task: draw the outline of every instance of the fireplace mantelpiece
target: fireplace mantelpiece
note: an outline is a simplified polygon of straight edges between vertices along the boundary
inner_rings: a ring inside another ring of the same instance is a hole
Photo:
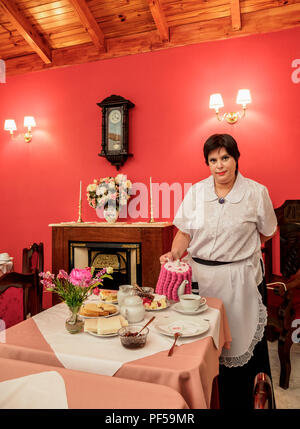
[[[169,223],[146,223],[142,222],[130,223],[117,222],[113,225],[106,222],[88,223],[75,223],[62,223],[49,225],[52,229],[52,272],[57,274],[60,269],[69,270],[69,262],[70,258],[69,251],[69,241],[102,242],[141,243],[142,285],[147,286],[155,287],[157,282],[160,271],[160,267],[159,256],[170,251],[174,233],[174,226]],[[55,293],[53,296],[53,304],[59,302]]]

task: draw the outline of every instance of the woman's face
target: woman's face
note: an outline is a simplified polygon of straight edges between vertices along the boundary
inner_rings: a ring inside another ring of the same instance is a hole
[[[220,184],[230,184],[234,182],[236,177],[235,170],[236,172],[236,163],[235,158],[229,155],[224,147],[222,147],[217,149],[210,152],[208,156],[208,162],[211,173],[214,177],[215,183]]]

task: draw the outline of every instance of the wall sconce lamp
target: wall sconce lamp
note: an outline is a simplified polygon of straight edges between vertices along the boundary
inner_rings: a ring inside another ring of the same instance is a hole
[[[28,131],[24,134],[20,134],[24,137],[25,142],[29,143],[32,139],[31,128],[36,126],[36,124],[35,120],[33,116],[25,116],[24,119],[24,127],[27,127]],[[12,119],[7,119],[6,121],[5,119],[4,130],[5,130],[9,131],[12,139],[15,139],[20,136],[14,137],[14,136],[13,132],[17,130],[16,124],[14,120]]]
[[[226,120],[230,124],[236,123],[239,118],[244,118],[246,113],[247,105],[252,102],[251,97],[250,90],[246,89],[240,89],[237,94],[236,103],[242,105],[243,112],[232,112],[224,113],[221,117],[219,114],[219,108],[224,107],[223,99],[220,93],[213,94],[210,96],[209,109],[215,109],[216,115],[218,120],[221,121]]]

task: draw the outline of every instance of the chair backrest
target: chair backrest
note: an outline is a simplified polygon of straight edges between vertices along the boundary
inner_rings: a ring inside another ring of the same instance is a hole
[[[22,269],[22,273],[36,273],[37,277],[37,293],[33,299],[37,299],[36,305],[38,310],[42,312],[43,290],[43,286],[40,282],[40,278],[37,274],[44,271],[44,248],[43,243],[34,243],[29,246],[29,248],[23,248]]]
[[[262,372],[257,374],[254,381],[253,398],[253,409],[275,409],[274,398],[272,383],[269,376]]]
[[[278,208],[274,210],[276,214],[280,231],[280,270],[282,275],[287,278],[296,273],[300,266],[300,200],[287,200]]]
[[[22,267],[22,272],[25,273],[29,273],[33,272],[37,269],[39,273],[40,272],[44,271],[44,250],[43,243],[34,243],[28,248],[24,248],[23,250]]]
[[[39,281],[37,272],[27,274],[12,272],[10,272],[0,277],[0,295],[6,291],[9,287],[22,288],[23,290],[23,319],[25,320],[29,314],[32,315],[39,313],[41,310],[39,303],[39,291],[38,283]]]
[[[283,205],[275,209],[280,235],[280,271],[283,277],[288,278],[297,272],[300,268],[300,200],[286,200]],[[271,239],[265,243],[262,251],[265,263],[265,277],[267,283],[272,282],[273,275],[272,254],[272,244],[273,240]]]

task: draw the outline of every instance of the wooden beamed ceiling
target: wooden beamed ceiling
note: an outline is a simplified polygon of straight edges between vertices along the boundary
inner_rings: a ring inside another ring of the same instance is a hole
[[[300,0],[271,1],[267,0],[39,0],[0,0],[0,58],[5,60],[7,75],[12,75],[122,56],[209,41],[245,36],[253,34],[276,31],[300,26]]]

